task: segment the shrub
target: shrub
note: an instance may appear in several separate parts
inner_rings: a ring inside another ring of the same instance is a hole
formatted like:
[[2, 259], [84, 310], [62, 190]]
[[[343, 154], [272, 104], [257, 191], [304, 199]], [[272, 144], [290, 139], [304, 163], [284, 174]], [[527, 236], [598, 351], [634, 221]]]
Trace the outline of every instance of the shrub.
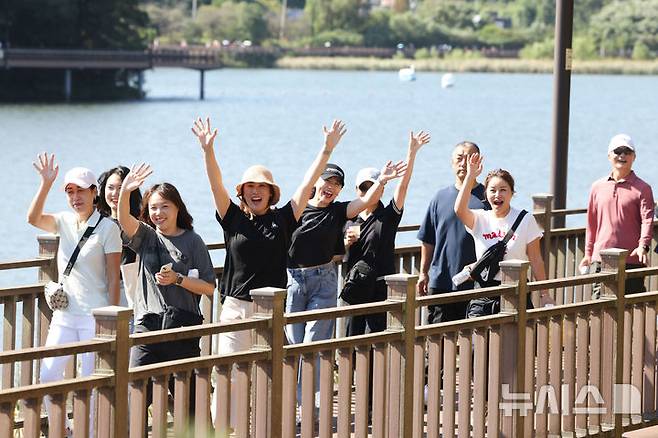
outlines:
[[308, 44], [315, 47], [323, 47], [327, 41], [333, 46], [362, 46], [364, 39], [362, 35], [358, 33], [345, 30], [336, 29], [338, 30], [334, 30], [321, 32], [307, 39]]
[[554, 42], [552, 38], [539, 42], [532, 43], [525, 46], [520, 50], [519, 54], [520, 58], [525, 59], [551, 59], [554, 55]]
[[632, 57], [635, 60], [648, 60], [653, 59], [653, 55], [650, 49], [645, 43], [641, 41], [637, 41], [633, 46]]

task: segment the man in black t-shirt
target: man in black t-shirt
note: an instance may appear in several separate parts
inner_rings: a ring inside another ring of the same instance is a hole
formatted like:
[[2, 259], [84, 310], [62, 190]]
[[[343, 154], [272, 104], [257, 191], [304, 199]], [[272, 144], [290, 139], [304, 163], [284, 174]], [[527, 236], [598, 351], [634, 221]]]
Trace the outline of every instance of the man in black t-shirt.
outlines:
[[[452, 277], [458, 273], [467, 265], [476, 261], [475, 248], [473, 239], [466, 231], [465, 227], [454, 212], [454, 203], [466, 175], [466, 161], [469, 154], [479, 153], [479, 147], [474, 143], [465, 141], [456, 145], [452, 153], [452, 168], [455, 175], [455, 183], [438, 191], [429, 204], [425, 218], [421, 224], [418, 237], [421, 242], [421, 268], [417, 287], [419, 295], [433, 294], [472, 289], [474, 285], [473, 281], [467, 281], [458, 286], [453, 285]], [[458, 320], [465, 318], [467, 302], [435, 306], [429, 306], [429, 322], [434, 323]], [[469, 209], [489, 209], [484, 188], [479, 182], [471, 190], [471, 197], [469, 201]]]

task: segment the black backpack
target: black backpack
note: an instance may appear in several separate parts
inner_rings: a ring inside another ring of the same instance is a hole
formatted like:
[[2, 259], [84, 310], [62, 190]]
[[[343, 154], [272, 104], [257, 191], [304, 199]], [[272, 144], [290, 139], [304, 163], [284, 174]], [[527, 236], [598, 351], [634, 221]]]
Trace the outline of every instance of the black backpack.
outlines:
[[503, 260], [506, 252], [506, 245], [512, 237], [527, 212], [526, 210], [522, 210], [519, 214], [512, 226], [503, 239], [497, 242], [486, 250], [482, 256], [475, 264], [471, 270], [470, 276], [481, 287], [488, 287], [500, 284], [494, 279], [500, 270], [499, 263]]

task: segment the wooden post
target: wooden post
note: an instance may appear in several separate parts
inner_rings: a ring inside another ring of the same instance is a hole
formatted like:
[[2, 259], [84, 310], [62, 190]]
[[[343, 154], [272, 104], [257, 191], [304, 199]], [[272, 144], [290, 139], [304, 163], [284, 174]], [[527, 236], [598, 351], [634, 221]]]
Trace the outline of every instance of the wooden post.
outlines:
[[205, 70], [201, 69], [199, 70], [200, 74], [200, 80], [199, 99], [204, 101], [205, 97]]
[[13, 436], [14, 430], [14, 402], [4, 402], [0, 404], [0, 436], [5, 437], [9, 437]]
[[[113, 351], [99, 353], [96, 358], [95, 375], [114, 375], [114, 388], [98, 388], [98, 407], [95, 411], [97, 420], [93, 422], [97, 425], [98, 436], [120, 437], [128, 435], [128, 383], [128, 376], [130, 345], [129, 334], [129, 322], [132, 316], [132, 310], [118, 306], [109, 306], [101, 308], [93, 309], [92, 313], [96, 320], [96, 338], [113, 339], [115, 347]], [[101, 408], [107, 405], [111, 408], [109, 412]]]
[[[501, 373], [501, 385], [507, 385], [509, 390], [501, 393], [506, 394], [529, 393], [530, 389], [525, 387], [525, 364], [527, 359], [525, 350], [526, 339], [526, 327], [527, 319], [526, 314], [528, 261], [514, 260], [500, 262], [502, 277], [502, 284], [517, 286], [516, 294], [509, 296], [501, 296], [501, 314], [517, 314], [516, 323], [502, 325], [502, 362], [511, 366], [502, 366]], [[500, 400], [504, 403], [518, 403], [519, 408], [513, 408], [510, 416], [503, 416], [501, 423], [501, 436], [507, 437], [518, 436], [523, 436], [525, 416], [521, 415], [520, 409], [529, 406], [532, 413], [532, 395], [528, 400], [522, 399], [516, 399]], [[504, 408], [501, 412], [505, 414]]]
[[[283, 321], [287, 289], [269, 288], [254, 289], [250, 293], [254, 303], [254, 318], [271, 320], [267, 328], [255, 331], [253, 348], [257, 350], [270, 350], [271, 354], [270, 361], [256, 363], [257, 378], [256, 383], [256, 408], [254, 413], [256, 418], [254, 436], [278, 438], [282, 436], [283, 365], [284, 326]], [[265, 423], [261, 422], [265, 417], [269, 421]]]
[[550, 278], [549, 267], [550, 248], [552, 227], [552, 215], [553, 194], [536, 194], [532, 196], [533, 204], [533, 214], [537, 222], [544, 232], [543, 238], [541, 243], [542, 251], [542, 255], [544, 262], [545, 270], [548, 278]]
[[[200, 308], [204, 319], [203, 323], [207, 324], [212, 322], [213, 312], [214, 299], [213, 295], [202, 295], [200, 301]], [[202, 336], [200, 342], [200, 352], [201, 356], [206, 356], [211, 354], [212, 346], [212, 335]]]
[[[614, 417], [614, 435], [620, 437], [622, 432], [622, 414], [612, 412], [614, 408], [614, 397], [613, 384], [623, 384], [623, 368], [624, 360], [631, 360], [631, 358], [624, 358], [624, 333], [625, 291], [626, 274], [625, 265], [628, 251], [614, 248], [600, 251], [602, 263], [602, 272], [612, 272], [617, 274], [614, 280], [610, 282], [603, 282], [601, 290], [601, 299], [615, 299], [615, 308], [606, 308], [604, 312], [602, 346], [602, 358], [601, 393], [606, 403], [606, 412], [603, 416], [601, 422], [610, 424]], [[614, 336], [615, 342], [610, 342]], [[611, 361], [614, 357], [614, 367]]]
[[72, 73], [71, 69], [66, 69], [64, 73], [65, 73], [64, 82], [64, 97], [66, 102], [70, 102], [71, 101], [72, 91]]
[[[413, 427], [413, 396], [415, 332], [416, 297], [416, 286], [418, 275], [396, 274], [385, 277], [388, 288], [388, 300], [404, 303], [402, 312], [389, 312], [387, 319], [387, 327], [389, 331], [401, 331], [405, 334], [402, 343], [392, 343], [390, 357], [391, 363], [391, 377], [389, 381], [390, 387], [389, 394], [399, 394], [399, 400], [389, 399], [389, 436], [393, 435], [392, 431], [398, 430], [400, 436], [408, 437], [412, 435]], [[393, 375], [396, 369], [400, 370], [400, 376]], [[400, 358], [399, 364], [395, 363], [398, 357]]]
[[[51, 262], [48, 266], [39, 268], [38, 275], [38, 282], [43, 283], [50, 281], [58, 281], [57, 253], [59, 242], [59, 236], [49, 234], [47, 235], [41, 235], [37, 236], [38, 246], [38, 254], [40, 258], [50, 258]], [[46, 303], [44, 293], [38, 295], [39, 326], [37, 346], [43, 346], [47, 336], [49, 325], [52, 315], [52, 311]]]
[[[38, 254], [40, 258], [50, 258], [51, 260], [48, 266], [39, 268], [37, 281], [40, 283], [45, 283], [49, 281], [58, 281], [57, 253], [59, 242], [59, 236], [49, 234], [37, 236], [38, 246]], [[50, 321], [52, 317], [52, 311], [46, 301], [44, 293], [42, 291], [37, 297], [37, 324], [36, 329], [37, 331], [36, 346], [44, 346], [46, 341], [49, 328]], [[35, 371], [38, 384], [38, 377], [40, 374], [40, 361], [36, 361], [36, 367]]]
[[[0, 300], [3, 305], [4, 311], [3, 336], [3, 351], [7, 351], [15, 349], [16, 323], [16, 296], [7, 296]], [[3, 364], [2, 369], [2, 389], [8, 389], [14, 387], [14, 377], [15, 371], [14, 362]]]

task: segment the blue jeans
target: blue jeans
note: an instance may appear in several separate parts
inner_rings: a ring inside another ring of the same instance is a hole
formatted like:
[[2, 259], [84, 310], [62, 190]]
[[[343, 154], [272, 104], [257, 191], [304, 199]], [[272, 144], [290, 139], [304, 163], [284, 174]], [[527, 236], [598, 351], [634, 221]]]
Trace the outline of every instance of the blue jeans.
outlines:
[[[311, 268], [288, 268], [288, 279], [286, 305], [286, 312], [296, 312], [326, 308], [337, 306], [337, 274], [335, 264], [332, 262]], [[334, 319], [326, 320], [312, 321], [287, 325], [285, 330], [289, 344], [307, 342], [330, 339], [333, 335]]]
[[[288, 279], [286, 305], [286, 312], [296, 312], [333, 307], [337, 307], [337, 271], [334, 263], [330, 262], [326, 264], [310, 268], [296, 268], [288, 269]], [[334, 319], [288, 324], [285, 329], [287, 339], [289, 344], [294, 344], [329, 339], [333, 336], [334, 324]], [[316, 407], [319, 402], [319, 376], [320, 366], [318, 357], [315, 374]], [[297, 398], [298, 404], [301, 404], [301, 365], [298, 379]]]

